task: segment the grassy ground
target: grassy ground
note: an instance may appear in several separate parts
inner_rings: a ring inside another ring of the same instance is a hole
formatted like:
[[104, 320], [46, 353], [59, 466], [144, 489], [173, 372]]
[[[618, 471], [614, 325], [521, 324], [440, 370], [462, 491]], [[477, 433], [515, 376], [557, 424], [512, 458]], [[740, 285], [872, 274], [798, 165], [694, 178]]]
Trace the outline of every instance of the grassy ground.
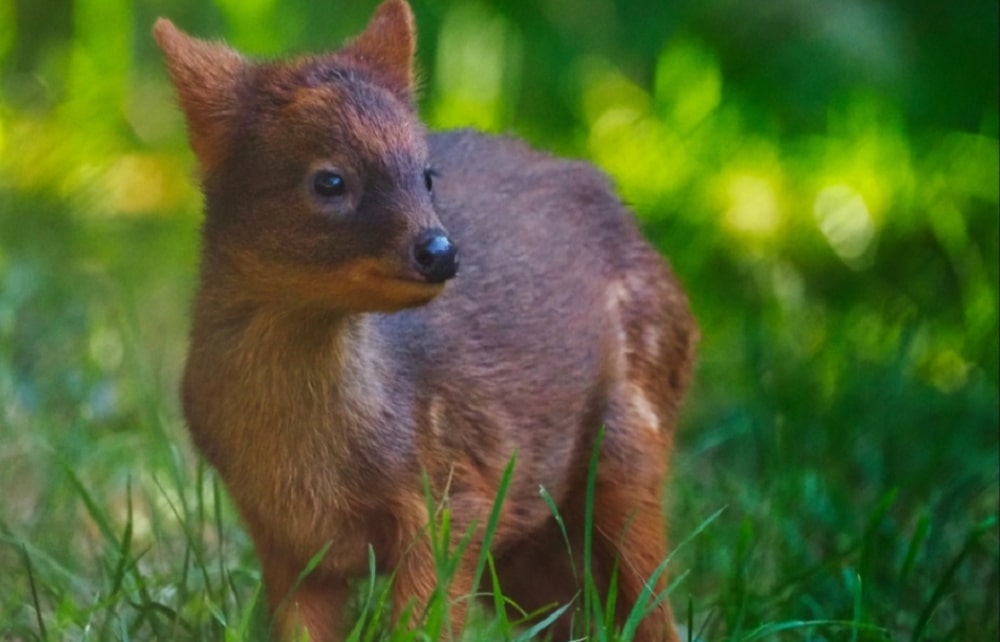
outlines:
[[[728, 2], [579, 2], [599, 14], [543, 10], [529, 0], [453, 4], [415, 0], [426, 81], [422, 110], [435, 127], [463, 124], [521, 132], [540, 145], [595, 160], [612, 175], [686, 285], [704, 335], [695, 383], [685, 410], [668, 496], [671, 540], [679, 545], [666, 570], [676, 581], [668, 599], [690, 635], [703, 640], [823, 640], [974, 641], [1000, 638], [998, 306], [1000, 240], [995, 2], [948, 9], [936, 2], [828, 3], [814, 16], [797, 13], [804, 3], [770, 3], [766, 12]], [[159, 12], [202, 34], [221, 35], [255, 53], [325, 48], [362, 26], [372, 8], [362, 3], [205, 3], [179, 0], [169, 9], [122, 0], [0, 2], [0, 640], [258, 640], [267, 632], [259, 599], [259, 566], [218, 480], [193, 456], [176, 399], [197, 253], [198, 206], [182, 127], [147, 28]], [[382, 584], [360, 584], [358, 640], [378, 639]], [[484, 610], [475, 617], [467, 640], [523, 639], [534, 634]], [[422, 632], [384, 633], [383, 640], [433, 639], [434, 621]]]
[[[805, 359], [795, 356], [791, 342], [748, 313], [728, 345], [712, 337], [712, 319], [702, 319], [707, 335], [695, 390], [688, 406], [669, 497], [673, 541], [687, 540], [668, 567], [679, 580], [670, 597], [677, 615], [703, 640], [812, 639], [987, 640], [997, 636], [997, 400], [995, 384], [975, 373], [959, 392], [944, 392], [908, 376], [904, 359], [875, 366], [844, 354], [834, 342]], [[112, 220], [83, 225], [59, 203], [7, 196], [6, 207], [33, 213], [31, 223], [0, 224], [5, 255], [0, 303], [0, 380], [4, 401], [0, 437], [0, 630], [4, 640], [109, 639], [163, 640], [256, 639], [263, 633], [258, 598], [259, 571], [248, 542], [213, 474], [196, 463], [179, 417], [175, 393], [194, 258], [195, 218]], [[508, 628], [486, 614], [466, 639], [506, 639]], [[901, 356], [919, 336], [899, 337]], [[864, 623], [860, 629], [827, 621]]]

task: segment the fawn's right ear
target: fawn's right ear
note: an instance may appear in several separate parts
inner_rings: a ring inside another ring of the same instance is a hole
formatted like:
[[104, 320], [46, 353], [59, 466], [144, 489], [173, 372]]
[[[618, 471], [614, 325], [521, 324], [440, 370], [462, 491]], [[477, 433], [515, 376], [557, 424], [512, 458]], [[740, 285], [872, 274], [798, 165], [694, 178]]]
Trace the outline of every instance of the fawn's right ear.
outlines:
[[197, 39], [182, 32], [169, 19], [159, 18], [154, 25], [153, 34], [165, 58], [169, 72], [187, 121], [190, 144], [199, 160], [203, 176], [210, 173], [218, 164], [227, 148], [235, 116], [239, 109], [237, 89], [241, 74], [247, 67], [247, 63], [237, 52], [222, 44]]

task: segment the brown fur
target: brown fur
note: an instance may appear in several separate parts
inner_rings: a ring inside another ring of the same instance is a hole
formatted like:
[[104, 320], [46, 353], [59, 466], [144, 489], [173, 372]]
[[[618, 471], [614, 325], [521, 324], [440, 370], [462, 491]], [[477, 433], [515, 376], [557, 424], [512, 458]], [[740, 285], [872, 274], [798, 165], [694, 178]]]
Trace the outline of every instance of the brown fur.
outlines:
[[[224, 479], [256, 545], [279, 635], [287, 640], [306, 629], [314, 642], [342, 640], [347, 580], [367, 574], [370, 545], [382, 572], [395, 572], [393, 602], [396, 613], [429, 600], [437, 578], [425, 533], [429, 517], [420, 476], [426, 472], [439, 501], [448, 503], [457, 536], [488, 518], [505, 466], [516, 452], [517, 463], [492, 548], [505, 592], [528, 610], [573, 599], [580, 590], [561, 534], [538, 490], [543, 486], [559, 505], [578, 567], [582, 557], [586, 474], [597, 430], [605, 425], [595, 497], [594, 575], [604, 591], [618, 565], [619, 626], [665, 554], [662, 491], [677, 410], [688, 380], [696, 332], [683, 294], [662, 258], [649, 246], [600, 173], [586, 164], [554, 159], [513, 140], [460, 131], [427, 136], [413, 111], [413, 18], [404, 0], [387, 0], [362, 35], [330, 55], [256, 64], [225, 47], [191, 38], [162, 18], [154, 27], [188, 121], [191, 144], [200, 161], [206, 204], [201, 278], [183, 387], [184, 408], [195, 444]], [[461, 274], [446, 284], [426, 282], [409, 255], [418, 233], [441, 227], [461, 250]], [[460, 630], [478, 549], [474, 540], [452, 585], [452, 625]], [[313, 171], [332, 167], [347, 184], [344, 198], [318, 200], [310, 190]], [[659, 642], [676, 640], [668, 608], [642, 622], [636, 641]], [[329, 542], [331, 548], [318, 567], [293, 593], [298, 573]], [[437, 170], [432, 197], [424, 186], [427, 167]], [[568, 618], [554, 629], [557, 640], [570, 635]]]

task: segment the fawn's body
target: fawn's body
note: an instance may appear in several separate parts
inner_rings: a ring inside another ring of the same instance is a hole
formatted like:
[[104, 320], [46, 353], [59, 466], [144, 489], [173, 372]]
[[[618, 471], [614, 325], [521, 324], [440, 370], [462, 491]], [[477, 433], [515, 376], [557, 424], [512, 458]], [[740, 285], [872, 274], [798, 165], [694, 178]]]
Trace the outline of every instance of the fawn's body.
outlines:
[[[515, 141], [466, 132], [424, 136], [408, 104], [412, 43], [385, 44], [413, 31], [406, 5], [393, 0], [382, 6], [366, 33], [331, 57], [254, 66], [220, 46], [196, 41], [163, 24], [156, 27], [189, 121], [192, 143], [202, 163], [207, 208], [202, 273], [184, 385], [184, 406], [195, 442], [225, 481], [259, 551], [270, 603], [285, 637], [307, 628], [313, 641], [340, 640], [347, 579], [366, 576], [371, 545], [381, 572], [394, 572], [395, 610], [428, 600], [438, 578], [425, 536], [429, 518], [422, 477], [426, 473], [436, 500], [449, 506], [456, 536], [488, 519], [504, 469], [516, 453], [516, 465], [492, 548], [505, 594], [528, 610], [571, 600], [579, 591], [565, 543], [538, 488], [543, 486], [559, 505], [578, 565], [582, 558], [586, 475], [596, 435], [606, 425], [594, 500], [594, 576], [605, 592], [617, 559], [619, 619], [626, 614], [665, 555], [661, 497], [676, 410], [687, 382], [695, 333], [684, 297], [661, 257], [640, 237], [633, 218], [614, 197], [603, 176], [584, 164], [553, 159]], [[459, 628], [478, 551], [473, 544], [453, 581], [454, 619]], [[664, 607], [644, 620], [635, 640], [649, 642], [675, 639], [668, 610]], [[299, 572], [329, 542], [329, 553], [291, 596]], [[461, 250], [461, 275], [453, 277], [454, 245]], [[568, 636], [568, 620], [558, 623], [555, 636]]]

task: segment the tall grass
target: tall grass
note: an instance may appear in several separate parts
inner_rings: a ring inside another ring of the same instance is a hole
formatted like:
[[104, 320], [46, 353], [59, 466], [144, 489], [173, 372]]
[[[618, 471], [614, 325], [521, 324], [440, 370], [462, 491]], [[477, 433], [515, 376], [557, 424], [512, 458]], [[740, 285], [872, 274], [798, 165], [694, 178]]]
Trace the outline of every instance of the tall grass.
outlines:
[[[0, 634], [6, 640], [255, 640], [267, 635], [258, 569], [251, 547], [216, 477], [194, 458], [179, 416], [175, 387], [183, 349], [187, 299], [195, 257], [190, 240], [196, 234], [196, 220], [112, 220], [81, 225], [61, 203], [4, 195], [5, 206], [32, 213], [32, 221], [0, 222], [5, 257], [0, 303], [0, 385], [4, 400], [0, 437]], [[785, 357], [782, 339], [760, 325], [747, 324], [738, 355], [707, 342], [679, 441], [669, 495], [672, 539], [682, 543], [663, 568], [675, 581], [666, 597], [692, 640], [994, 640], [998, 632], [996, 387], [983, 377], [974, 378], [959, 396], [927, 386], [908, 374], [905, 359], [878, 366], [823, 351], [810, 362]], [[385, 584], [373, 577], [358, 586], [359, 641], [434, 639], [445, 623], [440, 599], [422, 618], [423, 629], [386, 631]], [[518, 640], [543, 637], [547, 614], [512, 622], [503, 596], [488, 598], [497, 608], [474, 612], [466, 640]], [[583, 576], [578, 600], [571, 605], [603, 641], [628, 640], [635, 620], [618, 633], [605, 629], [614, 596], [599, 595]], [[433, 525], [444, 596], [454, 558], [446, 510]], [[492, 559], [482, 558], [477, 571], [492, 580]], [[665, 596], [650, 596], [643, 609]]]

